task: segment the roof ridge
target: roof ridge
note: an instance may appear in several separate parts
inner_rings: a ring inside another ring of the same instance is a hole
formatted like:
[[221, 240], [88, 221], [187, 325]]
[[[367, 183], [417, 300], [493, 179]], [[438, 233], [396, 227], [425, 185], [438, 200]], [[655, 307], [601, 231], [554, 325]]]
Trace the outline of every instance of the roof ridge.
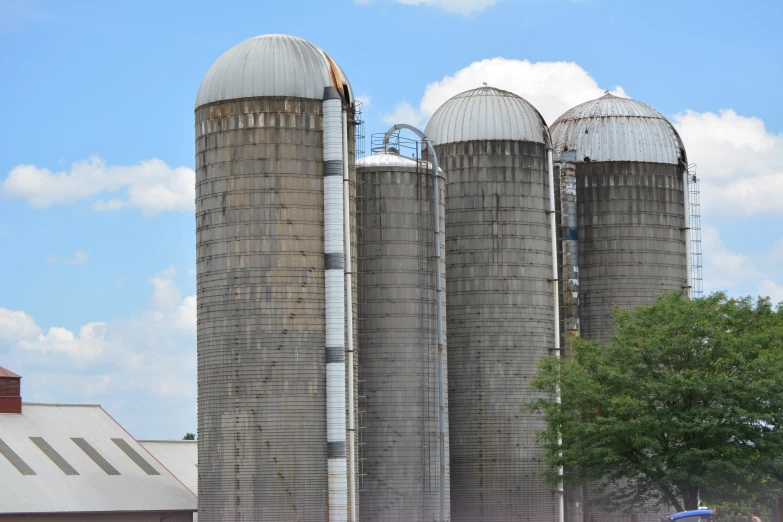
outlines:
[[41, 406], [64, 407], [96, 407], [100, 408], [102, 406], [99, 404], [87, 404], [65, 403], [49, 403], [31, 402], [27, 402], [23, 401], [22, 404], [24, 406]]
[[198, 440], [191, 440], [169, 439], [159, 439], [145, 440], [137, 439], [137, 442], [142, 443], [194, 443]]

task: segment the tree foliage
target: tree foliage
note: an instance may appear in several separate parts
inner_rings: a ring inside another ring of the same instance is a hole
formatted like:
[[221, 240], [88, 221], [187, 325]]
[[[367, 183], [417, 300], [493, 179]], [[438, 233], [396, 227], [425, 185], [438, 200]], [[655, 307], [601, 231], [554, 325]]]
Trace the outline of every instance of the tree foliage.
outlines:
[[[547, 428], [539, 434], [552, 470], [545, 477], [553, 483], [558, 482], [557, 467], [566, 466], [565, 484], [591, 483], [599, 503], [610, 509], [628, 511], [646, 504], [670, 505], [679, 510], [696, 508], [699, 502], [740, 503], [750, 498], [780, 498], [783, 458], [783, 310], [773, 309], [768, 299], [728, 299], [722, 292], [691, 301], [678, 292], [660, 296], [652, 305], [631, 310], [616, 310], [613, 319], [613, 332], [607, 344], [572, 337], [569, 358], [545, 357], [532, 384], [544, 396], [525, 407], [543, 414]], [[559, 389], [561, 403], [552, 400]]]
[[195, 434], [189, 432], [185, 434], [185, 436], [181, 439], [184, 440], [188, 440], [193, 441], [191, 440], [196, 440], [196, 438]]

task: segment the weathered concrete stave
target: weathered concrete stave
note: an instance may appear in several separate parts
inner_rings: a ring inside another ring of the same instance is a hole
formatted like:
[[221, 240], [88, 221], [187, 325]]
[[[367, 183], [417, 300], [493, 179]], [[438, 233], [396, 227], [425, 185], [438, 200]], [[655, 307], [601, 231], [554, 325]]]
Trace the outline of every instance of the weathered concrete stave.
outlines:
[[[260, 102], [230, 102], [197, 109], [197, 237], [199, 376], [200, 519], [205, 520], [326, 520], [325, 369], [324, 337], [323, 218], [320, 119], [320, 102], [289, 102], [279, 100]], [[264, 108], [270, 112], [253, 112], [254, 122], [289, 122], [285, 132], [267, 132], [256, 129], [231, 129], [240, 116], [248, 117], [250, 108]], [[209, 163], [209, 158], [247, 158], [259, 152], [261, 158]], [[307, 118], [290, 118], [285, 108], [308, 111]], [[258, 139], [268, 140], [268, 146], [259, 148], [246, 146]], [[299, 144], [295, 147], [285, 146], [286, 139]]]
[[529, 385], [540, 357], [550, 354], [554, 341], [554, 300], [551, 281], [552, 261], [545, 148], [542, 142], [494, 141], [435, 144], [448, 185], [446, 238], [449, 351], [449, 388], [452, 521], [499, 521], [504, 520], [557, 521], [557, 498], [551, 488], [543, 483], [539, 473], [544, 470], [543, 451], [536, 443], [536, 432], [545, 426], [539, 417], [521, 412], [521, 406], [535, 397]]
[[[440, 504], [439, 481], [439, 445], [437, 364], [438, 350], [435, 307], [435, 254], [433, 224], [433, 187], [431, 175], [411, 160], [412, 167], [360, 167], [357, 172], [360, 240], [358, 247], [359, 313], [361, 328], [359, 377], [365, 387], [363, 406], [367, 411], [363, 439], [364, 476], [360, 511], [365, 520], [421, 522], [439, 520]], [[449, 520], [449, 482], [445, 486], [446, 520]], [[444, 192], [441, 178], [441, 228], [444, 224]], [[446, 480], [448, 480], [448, 432], [446, 432]]]

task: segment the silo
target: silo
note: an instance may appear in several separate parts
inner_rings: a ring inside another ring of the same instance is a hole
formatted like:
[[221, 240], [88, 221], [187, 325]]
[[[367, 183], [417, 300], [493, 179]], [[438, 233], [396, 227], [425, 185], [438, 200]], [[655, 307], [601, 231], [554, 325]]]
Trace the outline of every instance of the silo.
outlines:
[[354, 149], [346, 115], [353, 101], [350, 85], [343, 71], [323, 50], [302, 39], [284, 35], [262, 35], [237, 44], [216, 60], [201, 82], [195, 103], [198, 361], [199, 513], [201, 521], [247, 520], [347, 520], [350, 511], [346, 463], [345, 278], [345, 186], [349, 186], [348, 151]]
[[613, 305], [628, 308], [651, 303], [656, 295], [667, 291], [688, 289], [688, 276], [685, 180], [687, 161], [683, 143], [673, 126], [656, 109], [637, 101], [606, 94], [602, 97], [574, 107], [558, 118], [552, 126], [553, 143], [561, 158], [570, 157], [563, 164], [575, 169], [579, 271], [579, 311], [581, 336], [592, 339], [608, 340], [610, 315]]
[[[359, 323], [361, 327], [359, 380], [363, 383], [362, 408], [365, 412], [361, 450], [363, 469], [360, 508], [363, 519], [375, 522], [414, 522], [439, 521], [441, 504], [439, 443], [438, 352], [436, 300], [436, 264], [435, 241], [432, 167], [429, 163], [392, 153], [380, 153], [357, 161], [357, 199]], [[448, 467], [444, 473], [444, 520], [449, 520]], [[441, 228], [444, 220], [444, 187], [442, 177], [438, 185]], [[445, 460], [448, 464], [448, 435], [445, 431]]]
[[555, 352], [555, 316], [550, 189], [547, 168], [547, 125], [532, 104], [515, 95], [489, 86], [461, 93], [444, 103], [432, 116], [425, 133], [433, 141], [446, 181], [446, 289], [447, 305], [451, 505], [452, 520], [469, 522], [519, 520], [540, 522], [558, 520], [559, 494], [541, 480], [540, 472], [544, 470], [543, 451], [536, 443], [536, 431], [545, 428], [541, 417], [520, 411], [523, 404], [535, 398], [530, 386], [539, 358]]
[[[683, 143], [673, 126], [657, 110], [640, 102], [608, 94], [579, 105], [564, 113], [551, 127], [553, 145], [557, 153], [562, 188], [571, 187], [568, 205], [576, 214], [576, 230], [564, 235], [564, 250], [571, 251], [570, 271], [578, 275], [578, 305], [576, 334], [586, 338], [607, 341], [610, 331], [610, 315], [613, 307], [631, 308], [652, 303], [657, 294], [668, 291], [690, 290], [687, 233], [687, 161]], [[602, 512], [590, 503], [590, 486], [585, 489], [584, 521], [621, 521], [654, 522], [660, 520], [657, 514], [616, 515]]]

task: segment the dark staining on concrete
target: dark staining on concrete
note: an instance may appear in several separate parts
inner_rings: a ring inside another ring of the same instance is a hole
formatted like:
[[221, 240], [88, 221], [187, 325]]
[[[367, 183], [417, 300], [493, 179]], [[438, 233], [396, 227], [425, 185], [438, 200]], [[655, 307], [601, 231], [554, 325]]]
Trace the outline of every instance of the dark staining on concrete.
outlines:
[[538, 473], [544, 470], [543, 449], [537, 445], [535, 432], [545, 427], [540, 417], [519, 411], [522, 405], [535, 397], [529, 385], [539, 359], [549, 354], [554, 345], [554, 297], [552, 291], [551, 233], [548, 214], [549, 194], [546, 154], [544, 144], [514, 141], [479, 141], [437, 145], [436, 149], [445, 173], [447, 190], [446, 219], [447, 300], [449, 345], [448, 359], [452, 521], [457, 522], [517, 520], [541, 522], [557, 520], [557, 497], [550, 487], [544, 484]]
[[[361, 454], [364, 464], [359, 510], [365, 519], [380, 522], [402, 521], [421, 522], [438, 520], [440, 510], [439, 419], [437, 362], [438, 354], [435, 278], [435, 256], [433, 210], [433, 181], [431, 173], [413, 165], [409, 167], [360, 167], [357, 172], [358, 229], [360, 234], [357, 274], [359, 290], [360, 358], [359, 378], [364, 390], [361, 409], [365, 411]], [[447, 520], [449, 512], [449, 485], [445, 482]], [[442, 177], [439, 182], [441, 202], [446, 198]], [[441, 203], [441, 231], [444, 226], [444, 209]], [[448, 441], [446, 447], [447, 468], [445, 475], [448, 481]]]
[[288, 98], [267, 98], [214, 103], [196, 110], [196, 219], [197, 224], [199, 425], [199, 515], [202, 521], [231, 520], [327, 520], [327, 450], [325, 431], [325, 352], [323, 216], [322, 102]]

